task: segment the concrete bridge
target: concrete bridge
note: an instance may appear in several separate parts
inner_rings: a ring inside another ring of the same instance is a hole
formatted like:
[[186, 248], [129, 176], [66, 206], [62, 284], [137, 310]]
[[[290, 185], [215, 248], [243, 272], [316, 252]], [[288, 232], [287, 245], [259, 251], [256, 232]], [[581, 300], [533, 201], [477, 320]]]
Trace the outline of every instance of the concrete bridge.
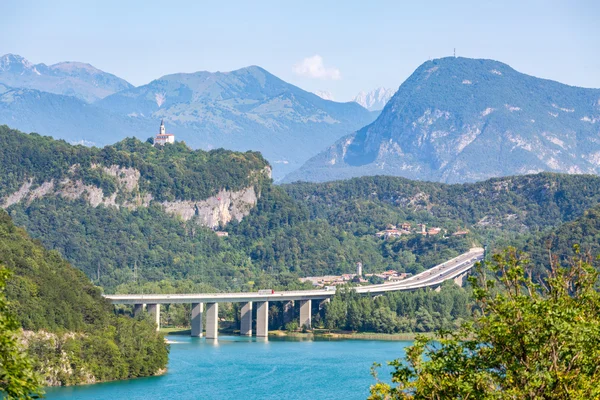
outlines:
[[[311, 327], [311, 315], [312, 301], [317, 300], [321, 301], [330, 299], [335, 293], [335, 288], [310, 290], [273, 292], [274, 293], [252, 292], [201, 294], [144, 294], [104, 295], [114, 304], [130, 304], [134, 306], [134, 315], [139, 314], [147, 304], [147, 311], [154, 316], [158, 329], [160, 325], [160, 304], [187, 303], [192, 304], [191, 319], [191, 336], [202, 337], [203, 315], [206, 313], [206, 339], [216, 339], [218, 335], [218, 303], [242, 303], [240, 323], [240, 335], [252, 336], [252, 309], [256, 308], [256, 337], [268, 337], [268, 315], [269, 301], [298, 301], [300, 305], [300, 326]], [[353, 288], [357, 293], [376, 296], [391, 291], [403, 291], [429, 287], [438, 287], [442, 282], [452, 279], [456, 281], [463, 278], [476, 262], [481, 261], [484, 255], [484, 248], [472, 248], [466, 253], [447, 261], [421, 273], [401, 281], [374, 285], [359, 286]]]

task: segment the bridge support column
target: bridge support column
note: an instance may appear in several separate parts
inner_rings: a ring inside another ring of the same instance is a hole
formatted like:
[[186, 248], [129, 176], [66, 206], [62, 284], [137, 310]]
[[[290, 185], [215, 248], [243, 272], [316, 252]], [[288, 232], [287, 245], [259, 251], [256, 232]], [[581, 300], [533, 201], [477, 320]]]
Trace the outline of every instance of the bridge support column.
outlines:
[[300, 327], [305, 327], [308, 329], [312, 328], [311, 327], [311, 310], [312, 302], [309, 298], [309, 300], [301, 300], [300, 303]]
[[294, 317], [294, 302], [295, 301], [291, 300], [287, 302], [286, 302], [283, 307], [283, 319], [284, 325], [292, 321]]
[[207, 303], [206, 310], [206, 339], [217, 339], [218, 335], [218, 303]]
[[204, 303], [192, 303], [191, 318], [191, 337], [202, 337], [203, 327], [203, 313]]
[[252, 336], [252, 306], [253, 306], [252, 302], [247, 302], [242, 304], [240, 319], [240, 335], [247, 336]]
[[147, 304], [147, 309], [148, 313], [152, 315], [155, 321], [157, 332], [160, 328], [160, 304]]
[[467, 273], [464, 273], [458, 276], [453, 279], [455, 283], [456, 284], [461, 287], [463, 286], [464, 280], [467, 275]]
[[133, 314], [135, 318], [136, 317], [143, 311], [144, 305], [142, 304], [134, 304]]
[[332, 298], [327, 298], [323, 300], [319, 303], [319, 311], [326, 307], [326, 304], [330, 303], [331, 299]]
[[262, 301], [260, 302], [256, 302], [257, 315], [256, 332], [256, 337], [268, 337], [268, 311], [269, 305], [268, 301]]

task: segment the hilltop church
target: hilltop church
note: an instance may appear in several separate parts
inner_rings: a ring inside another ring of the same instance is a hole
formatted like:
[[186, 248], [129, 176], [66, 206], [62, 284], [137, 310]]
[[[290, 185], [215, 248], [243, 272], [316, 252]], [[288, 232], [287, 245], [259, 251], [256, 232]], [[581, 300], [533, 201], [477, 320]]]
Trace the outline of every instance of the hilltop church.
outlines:
[[156, 136], [154, 140], [154, 145], [163, 145], [169, 143], [174, 143], [176, 137], [172, 134], [166, 133], [164, 122], [162, 119], [159, 132]]

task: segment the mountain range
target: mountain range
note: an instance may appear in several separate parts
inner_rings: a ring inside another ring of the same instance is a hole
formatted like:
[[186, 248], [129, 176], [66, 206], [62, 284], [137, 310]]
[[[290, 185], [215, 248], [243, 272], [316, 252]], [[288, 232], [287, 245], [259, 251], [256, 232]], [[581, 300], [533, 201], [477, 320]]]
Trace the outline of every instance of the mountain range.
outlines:
[[207, 150], [222, 147], [239, 151], [254, 150], [262, 152], [273, 167], [275, 181], [322, 181], [368, 175], [395, 175], [412, 179], [448, 182], [470, 182], [493, 177], [546, 171], [596, 174], [600, 172], [600, 90], [574, 87], [522, 74], [498, 61], [450, 57], [425, 62], [407, 79], [388, 102], [391, 90], [382, 88], [358, 95], [354, 102], [342, 103], [330, 101], [285, 82], [256, 65], [229, 72], [198, 72], [167, 75], [140, 87], [134, 87], [124, 80], [83, 63], [34, 64], [19, 56], [10, 54], [0, 57], [0, 123], [77, 143], [100, 146], [133, 136], [144, 140], [155, 135], [160, 120], [164, 119], [169, 132], [193, 147]]
[[281, 178], [286, 173], [296, 169], [305, 161], [320, 150], [340, 137], [372, 121], [373, 117], [367, 110], [353, 102], [341, 103], [326, 100], [283, 81], [258, 66], [252, 66], [234, 71], [222, 73], [200, 72], [168, 75], [142, 86], [119, 92], [98, 101], [96, 105], [118, 116], [145, 124], [147, 135], [155, 132], [157, 120], [163, 119], [179, 140], [183, 140], [193, 147], [207, 149], [222, 147], [239, 151], [254, 150], [261, 151], [274, 167], [274, 179]]
[[287, 176], [284, 181], [322, 181], [369, 175], [394, 175], [412, 179], [438, 181], [450, 183], [479, 181], [491, 177], [533, 173], [547, 171], [586, 174], [600, 174], [600, 90], [575, 87], [523, 74], [498, 61], [448, 57], [424, 63], [403, 83], [375, 121], [352, 134], [340, 139], [333, 145], [307, 162], [301, 169]]
[[395, 90], [381, 87], [367, 92], [362, 91], [352, 100], [370, 111], [375, 111], [382, 110], [385, 106], [388, 101], [394, 96]]
[[82, 63], [61, 63], [50, 66], [31, 63], [20, 56], [4, 55], [0, 64], [0, 122], [21, 130], [54, 136], [74, 143], [101, 146], [133, 136], [144, 140], [157, 134], [160, 120], [164, 119], [168, 131], [191, 146], [208, 150], [221, 147], [240, 151], [253, 150], [262, 152], [273, 166], [273, 177], [277, 179], [294, 170], [331, 143], [373, 121], [376, 116], [354, 102], [340, 103], [329, 101], [285, 82], [259, 67], [253, 66], [229, 72], [202, 72], [167, 75], [137, 88], [120, 79]]
[[111, 74], [102, 71], [86, 63], [74, 62], [62, 62], [48, 66], [42, 63], [38, 64], [33, 64], [21, 56], [9, 54], [0, 57], [0, 82], [10, 87], [34, 89], [46, 92], [76, 97], [86, 102], [90, 103], [122, 90], [128, 89], [133, 87], [130, 83]]

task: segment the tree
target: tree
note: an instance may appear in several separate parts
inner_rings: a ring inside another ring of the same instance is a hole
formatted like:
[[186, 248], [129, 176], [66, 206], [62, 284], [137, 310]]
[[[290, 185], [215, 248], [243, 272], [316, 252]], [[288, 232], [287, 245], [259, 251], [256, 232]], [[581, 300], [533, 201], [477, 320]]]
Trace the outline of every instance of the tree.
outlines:
[[342, 325], [346, 320], [346, 306], [339, 293], [336, 293], [330, 302], [326, 304], [325, 309], [325, 326], [329, 329], [334, 329]]
[[9, 271], [4, 266], [0, 265], [0, 396], [10, 398], [22, 398], [29, 399], [42, 393], [37, 376], [33, 373], [32, 363], [21, 349], [18, 342], [17, 335], [20, 325], [17, 320], [9, 311], [9, 304], [6, 300], [5, 292], [6, 282], [10, 275]]
[[600, 398], [600, 296], [594, 287], [598, 274], [591, 265], [589, 257], [582, 257], [575, 246], [575, 254], [569, 259], [568, 268], [560, 267], [555, 258], [551, 264], [551, 269], [546, 279], [537, 285], [530, 277], [528, 260], [512, 247], [495, 256], [491, 267], [495, 277], [487, 278], [482, 266], [478, 266], [478, 278], [471, 278], [477, 305], [472, 322], [464, 325], [456, 333], [440, 332], [434, 342], [420, 336], [407, 351], [406, 359], [388, 362], [394, 369], [392, 376], [393, 387], [379, 380], [372, 386], [370, 399], [436, 399], [441, 398], [464, 399], [590, 399]]

